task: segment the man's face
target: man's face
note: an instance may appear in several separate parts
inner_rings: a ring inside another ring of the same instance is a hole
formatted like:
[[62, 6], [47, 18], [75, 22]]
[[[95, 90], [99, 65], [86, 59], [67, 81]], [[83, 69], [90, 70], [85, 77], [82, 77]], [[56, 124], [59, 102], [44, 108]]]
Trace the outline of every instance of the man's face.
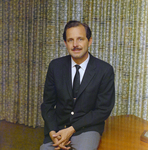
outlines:
[[85, 29], [81, 24], [80, 26], [74, 27], [67, 29], [66, 34], [66, 40], [65, 44], [69, 53], [72, 57], [74, 61], [78, 64], [80, 64], [86, 60], [88, 56], [88, 48], [91, 44], [92, 42], [92, 38], [90, 38], [89, 42], [86, 36], [86, 32]]

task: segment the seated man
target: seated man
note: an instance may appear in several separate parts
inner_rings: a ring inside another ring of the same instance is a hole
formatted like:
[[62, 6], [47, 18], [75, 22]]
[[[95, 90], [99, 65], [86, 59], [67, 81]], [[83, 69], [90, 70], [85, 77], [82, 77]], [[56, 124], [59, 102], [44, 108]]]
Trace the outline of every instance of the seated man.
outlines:
[[99, 145], [100, 137], [104, 129], [105, 120], [108, 118], [113, 108], [115, 99], [114, 82], [114, 74], [113, 67], [107, 63], [101, 60], [96, 58], [89, 53], [88, 50], [89, 47], [92, 43], [91, 31], [88, 25], [77, 21], [69, 21], [66, 25], [64, 30], [63, 37], [66, 46], [69, 53], [69, 55], [53, 60], [49, 65], [45, 83], [44, 92], [43, 102], [41, 106], [42, 116], [45, 122], [44, 132], [45, 136], [43, 145], [41, 145], [40, 150], [57, 150], [62, 149], [66, 150], [70, 149], [79, 150], [97, 150]]

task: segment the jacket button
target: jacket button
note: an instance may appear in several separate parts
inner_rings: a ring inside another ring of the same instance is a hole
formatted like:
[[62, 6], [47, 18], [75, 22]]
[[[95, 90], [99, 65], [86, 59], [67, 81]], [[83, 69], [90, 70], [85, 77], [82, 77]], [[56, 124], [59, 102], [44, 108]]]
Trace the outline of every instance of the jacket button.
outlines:
[[71, 112], [71, 115], [74, 115], [74, 112]]
[[68, 127], [66, 126], [65, 124], [64, 128]]

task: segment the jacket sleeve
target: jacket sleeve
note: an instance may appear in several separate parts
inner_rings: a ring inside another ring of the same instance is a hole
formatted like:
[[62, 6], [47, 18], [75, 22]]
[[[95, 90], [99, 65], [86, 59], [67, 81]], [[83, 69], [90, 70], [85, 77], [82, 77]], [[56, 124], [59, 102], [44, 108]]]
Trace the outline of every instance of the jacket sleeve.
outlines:
[[56, 99], [56, 90], [54, 80], [52, 65], [52, 63], [50, 63], [46, 77], [44, 89], [43, 102], [41, 106], [41, 108], [42, 116], [45, 122], [46, 128], [47, 126], [48, 133], [53, 130], [53, 131], [57, 131], [58, 127], [57, 128], [56, 115], [55, 111]]
[[90, 111], [87, 113], [85, 115], [75, 122], [75, 120], [72, 124], [72, 125], [76, 131], [82, 128], [90, 126], [96, 125], [105, 121], [109, 116], [114, 106], [115, 100], [115, 96], [114, 79], [114, 72], [112, 66], [105, 71], [105, 72], [101, 82], [100, 87], [98, 91], [96, 102], [95, 109]]

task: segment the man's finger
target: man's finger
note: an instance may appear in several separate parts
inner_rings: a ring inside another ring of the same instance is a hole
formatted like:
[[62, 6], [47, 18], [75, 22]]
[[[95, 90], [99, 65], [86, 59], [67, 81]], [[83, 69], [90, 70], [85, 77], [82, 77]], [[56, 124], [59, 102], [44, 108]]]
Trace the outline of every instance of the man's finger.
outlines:
[[[56, 148], [55, 148], [55, 150], [58, 150], [58, 147], [60, 147], [61, 149], [64, 149], [64, 150], [69, 150], [71, 147], [68, 146], [68, 144], [70, 144], [70, 141], [65, 144], [64, 142], [59, 144], [57, 142], [56, 144], [53, 144], [53, 146], [55, 146]], [[57, 145], [58, 147], [56, 147]], [[66, 146], [67, 145], [67, 146]]]
[[70, 144], [72, 142], [70, 141], [65, 144], [66, 146]]
[[61, 136], [61, 135], [60, 131], [52, 135], [54, 138], [60, 136]]
[[60, 134], [59, 136], [56, 137], [59, 141], [61, 138]]
[[57, 147], [53, 150], [60, 150], [62, 148], [59, 147]]
[[68, 150], [70, 149], [70, 147], [66, 147], [66, 146], [60, 144], [59, 146], [61, 149]]

